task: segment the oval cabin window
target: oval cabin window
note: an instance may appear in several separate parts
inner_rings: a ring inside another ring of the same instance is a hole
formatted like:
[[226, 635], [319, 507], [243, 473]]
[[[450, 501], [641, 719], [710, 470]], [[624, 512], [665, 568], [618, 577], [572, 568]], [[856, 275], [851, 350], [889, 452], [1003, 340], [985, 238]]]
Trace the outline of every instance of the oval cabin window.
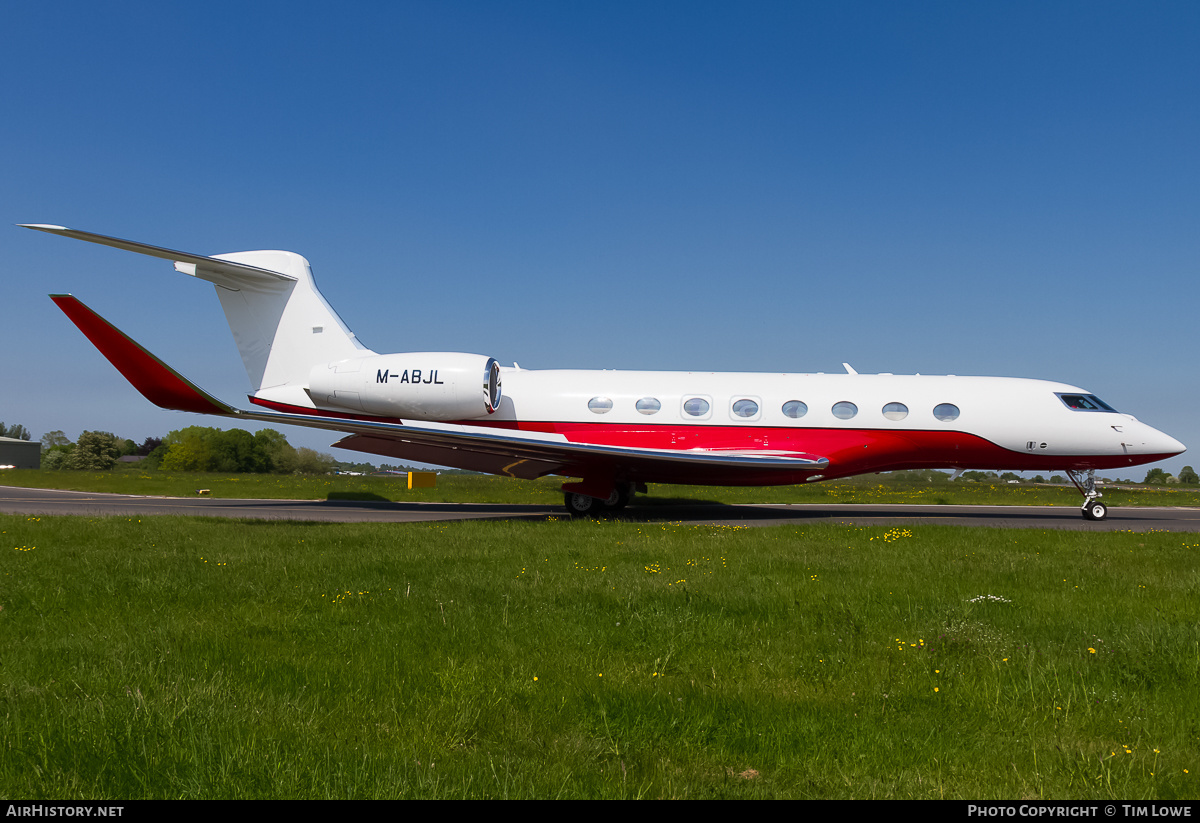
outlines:
[[858, 410], [855, 404], [848, 401], [842, 401], [835, 404], [832, 408], [832, 412], [835, 417], [839, 419], [846, 420], [850, 419], [856, 416]]
[[589, 410], [597, 414], [604, 414], [610, 411], [613, 407], [613, 402], [610, 398], [604, 397], [593, 397], [588, 403]]
[[646, 415], [651, 415], [657, 413], [661, 408], [661, 404], [658, 399], [651, 397], [646, 397], [637, 401], [636, 406], [637, 411]]
[[732, 411], [735, 416], [743, 418], [750, 418], [754, 417], [758, 414], [759, 408], [758, 404], [754, 401], [749, 399], [739, 399], [734, 402], [732, 406]]
[[808, 408], [804, 402], [796, 400], [790, 400], [785, 403], [782, 408], [783, 414], [788, 417], [794, 419], [802, 418], [807, 414]]
[[940, 421], [947, 422], [956, 420], [960, 414], [959, 408], [953, 404], [945, 403], [937, 405], [934, 409], [934, 417]]
[[905, 404], [897, 402], [887, 403], [883, 408], [883, 414], [886, 419], [897, 421], [902, 420], [907, 417], [909, 412], [908, 408]]
[[709, 413], [710, 405], [708, 401], [702, 398], [690, 398], [684, 402], [683, 407], [685, 413], [691, 416], [697, 417], [701, 417]]

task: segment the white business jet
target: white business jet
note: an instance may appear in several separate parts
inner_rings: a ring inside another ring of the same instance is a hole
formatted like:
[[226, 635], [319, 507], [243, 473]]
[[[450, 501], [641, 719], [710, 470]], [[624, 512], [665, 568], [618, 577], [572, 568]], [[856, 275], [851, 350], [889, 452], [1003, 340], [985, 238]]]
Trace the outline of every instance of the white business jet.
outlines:
[[740, 486], [800, 484], [873, 472], [929, 468], [1064, 471], [1083, 495], [1083, 517], [1102, 521], [1108, 512], [1095, 485], [1095, 470], [1131, 467], [1173, 457], [1186, 449], [1179, 441], [1114, 409], [1083, 388], [1034, 379], [880, 374], [809, 374], [532, 370], [502, 366], [486, 355], [446, 352], [375, 353], [359, 342], [318, 291], [307, 259], [287, 251], [254, 251], [202, 256], [52, 225], [30, 224], [29, 228], [173, 261], [177, 271], [214, 284], [250, 379], [252, 411], [235, 408], [201, 391], [71, 295], [51, 295], [54, 301], [112, 363], [147, 399], [164, 408], [247, 420], [322, 428], [346, 434], [334, 446], [393, 458], [529, 479], [553, 474], [578, 479], [563, 484], [567, 509], [575, 516], [621, 509], [649, 482]]

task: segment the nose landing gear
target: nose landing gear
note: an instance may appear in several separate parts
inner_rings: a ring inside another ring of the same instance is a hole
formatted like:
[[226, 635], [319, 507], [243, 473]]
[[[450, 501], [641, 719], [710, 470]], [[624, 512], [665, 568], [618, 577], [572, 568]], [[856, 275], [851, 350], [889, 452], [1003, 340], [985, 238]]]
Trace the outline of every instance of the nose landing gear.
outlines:
[[1069, 469], [1065, 472], [1085, 499], [1082, 509], [1084, 519], [1092, 521], [1104, 521], [1107, 516], [1107, 506], [1097, 500], [1103, 494], [1095, 489], [1095, 469], [1088, 470], [1085, 475], [1082, 471]]

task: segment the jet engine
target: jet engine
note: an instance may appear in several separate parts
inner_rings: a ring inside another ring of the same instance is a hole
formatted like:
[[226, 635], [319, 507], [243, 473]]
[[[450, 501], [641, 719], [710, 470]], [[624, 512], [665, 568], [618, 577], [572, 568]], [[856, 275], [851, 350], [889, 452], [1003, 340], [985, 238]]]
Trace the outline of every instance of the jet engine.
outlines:
[[500, 366], [494, 358], [466, 353], [422, 352], [381, 355], [339, 361], [315, 366], [310, 372], [308, 393], [317, 408], [359, 412], [373, 415], [416, 420], [445, 421], [478, 418], [495, 412], [501, 401]]

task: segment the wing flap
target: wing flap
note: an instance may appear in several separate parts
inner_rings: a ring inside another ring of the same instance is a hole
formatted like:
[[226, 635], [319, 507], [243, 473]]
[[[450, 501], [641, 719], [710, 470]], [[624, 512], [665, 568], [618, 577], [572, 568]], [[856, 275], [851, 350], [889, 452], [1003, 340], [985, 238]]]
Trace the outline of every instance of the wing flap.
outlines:
[[404, 460], [524, 479], [534, 479], [563, 470], [565, 464], [561, 461], [522, 458], [504, 454], [492, 454], [472, 449], [450, 446], [415, 443], [393, 438], [370, 435], [352, 435], [333, 444], [335, 447]]

